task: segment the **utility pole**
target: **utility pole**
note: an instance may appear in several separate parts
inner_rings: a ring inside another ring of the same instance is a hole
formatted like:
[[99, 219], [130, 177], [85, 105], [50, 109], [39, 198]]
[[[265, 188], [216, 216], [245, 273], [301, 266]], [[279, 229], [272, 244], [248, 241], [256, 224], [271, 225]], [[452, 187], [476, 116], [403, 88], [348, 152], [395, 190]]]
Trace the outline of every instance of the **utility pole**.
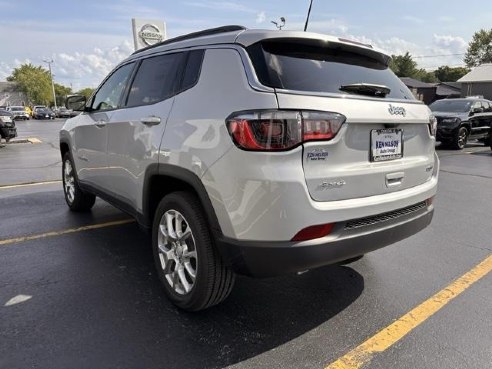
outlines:
[[304, 30], [305, 33], [307, 30], [308, 24], [311, 11], [313, 0], [310, 0], [310, 5], [308, 11], [306, 20]]
[[43, 62], [47, 63], [49, 67], [50, 79], [51, 79], [52, 91], [53, 95], [54, 103], [55, 110], [57, 110], [57, 106], [56, 99], [55, 91], [53, 77], [51, 68], [51, 64], [54, 62], [53, 59], [49, 60], [45, 59], [43, 59]]

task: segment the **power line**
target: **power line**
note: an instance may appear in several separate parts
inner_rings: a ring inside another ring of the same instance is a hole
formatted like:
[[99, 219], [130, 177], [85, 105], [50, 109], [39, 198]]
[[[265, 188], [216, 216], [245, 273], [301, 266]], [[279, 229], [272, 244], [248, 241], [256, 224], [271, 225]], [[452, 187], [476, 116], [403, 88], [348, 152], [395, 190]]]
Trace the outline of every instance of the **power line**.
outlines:
[[444, 54], [426, 55], [416, 56], [412, 56], [412, 58], [428, 58], [439, 57], [454, 56], [458, 56], [467, 55], [464, 53], [456, 53], [452, 54]]

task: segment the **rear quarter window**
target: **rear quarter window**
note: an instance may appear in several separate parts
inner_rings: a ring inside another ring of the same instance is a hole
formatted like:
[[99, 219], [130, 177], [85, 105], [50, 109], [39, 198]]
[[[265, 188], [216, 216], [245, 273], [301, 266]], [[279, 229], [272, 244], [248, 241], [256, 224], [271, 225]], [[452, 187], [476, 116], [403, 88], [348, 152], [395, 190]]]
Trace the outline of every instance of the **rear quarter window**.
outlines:
[[204, 50], [193, 50], [188, 53], [186, 64], [184, 71], [183, 78], [180, 89], [180, 92], [184, 91], [194, 86], [198, 81], [200, 74], [204, 53]]
[[184, 57], [184, 53], [175, 53], [156, 56], [142, 60], [130, 89], [127, 102], [128, 107], [150, 104], [158, 102], [170, 97], [175, 93], [175, 87], [176, 77]]
[[347, 94], [340, 90], [340, 86], [361, 83], [383, 85], [391, 89], [385, 98], [416, 100], [411, 92], [383, 61], [356, 52], [356, 48], [348, 50], [334, 44], [323, 46], [316, 40], [290, 41], [263, 41], [247, 48], [260, 82], [267, 86], [282, 89], [311, 92]]

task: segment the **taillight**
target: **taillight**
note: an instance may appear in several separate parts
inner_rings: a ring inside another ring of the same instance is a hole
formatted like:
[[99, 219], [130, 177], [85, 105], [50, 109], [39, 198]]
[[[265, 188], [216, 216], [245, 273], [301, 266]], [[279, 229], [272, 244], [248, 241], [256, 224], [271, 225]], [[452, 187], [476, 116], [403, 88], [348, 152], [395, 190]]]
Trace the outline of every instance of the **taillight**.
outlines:
[[428, 124], [430, 135], [434, 137], [436, 136], [437, 128], [437, 119], [435, 116], [431, 115], [429, 119], [429, 124]]
[[231, 115], [226, 121], [229, 132], [234, 142], [238, 147], [246, 150], [263, 151], [281, 151], [291, 149], [306, 141], [321, 140], [329, 140], [336, 136], [346, 118], [343, 115], [336, 113], [316, 111], [297, 111], [269, 110], [267, 111], [261, 111], [243, 112]]

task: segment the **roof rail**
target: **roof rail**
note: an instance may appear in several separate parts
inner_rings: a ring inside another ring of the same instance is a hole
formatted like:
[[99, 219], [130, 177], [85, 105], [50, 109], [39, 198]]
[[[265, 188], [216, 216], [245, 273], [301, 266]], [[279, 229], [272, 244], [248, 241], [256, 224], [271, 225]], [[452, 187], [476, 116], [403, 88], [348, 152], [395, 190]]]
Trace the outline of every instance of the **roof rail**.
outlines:
[[246, 30], [247, 28], [243, 26], [237, 25], [229, 25], [225, 26], [220, 27], [203, 30], [176, 37], [154, 44], [138, 50], [131, 54], [134, 55], [147, 50], [157, 47], [173, 43], [205, 36], [213, 35], [223, 33], [229, 32]]

